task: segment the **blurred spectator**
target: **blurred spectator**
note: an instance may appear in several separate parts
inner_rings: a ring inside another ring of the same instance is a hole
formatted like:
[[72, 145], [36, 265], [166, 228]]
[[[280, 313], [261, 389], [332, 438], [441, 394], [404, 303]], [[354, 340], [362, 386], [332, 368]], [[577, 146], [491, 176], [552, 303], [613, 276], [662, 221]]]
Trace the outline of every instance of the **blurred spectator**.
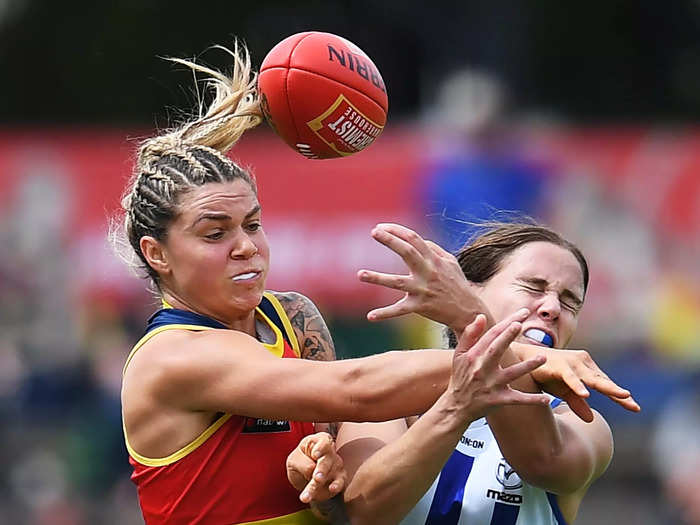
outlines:
[[447, 249], [454, 251], [463, 245], [473, 231], [472, 223], [494, 218], [494, 212], [507, 211], [531, 215], [540, 209], [542, 202], [544, 167], [529, 160], [521, 142], [508, 125], [505, 118], [506, 94], [504, 88], [495, 77], [482, 72], [463, 69], [447, 77], [439, 89], [429, 123], [428, 158], [418, 190], [417, 201], [421, 207], [426, 205], [429, 224], [437, 240]]
[[696, 376], [687, 389], [678, 395], [667, 400], [667, 405], [656, 424], [652, 452], [657, 473], [661, 480], [668, 504], [669, 524], [674, 520], [689, 525], [700, 525], [700, 441], [700, 376]]

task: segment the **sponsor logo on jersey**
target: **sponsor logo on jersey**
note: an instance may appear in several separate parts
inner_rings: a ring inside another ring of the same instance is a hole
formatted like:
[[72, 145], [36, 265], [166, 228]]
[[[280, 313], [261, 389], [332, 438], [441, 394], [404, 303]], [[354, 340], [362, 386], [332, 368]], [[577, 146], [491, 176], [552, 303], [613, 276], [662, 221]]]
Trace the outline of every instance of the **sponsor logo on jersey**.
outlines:
[[462, 435], [460, 439], [461, 444], [478, 449], [483, 449], [486, 443], [482, 440], [472, 439], [466, 436]]
[[523, 486], [521, 478], [507, 462], [505, 458], [501, 458], [496, 470], [496, 480], [507, 490], [513, 490], [521, 488]]
[[258, 433], [281, 432], [290, 432], [290, 425], [288, 421], [280, 420], [272, 420], [260, 418], [247, 418], [242, 433]]
[[522, 495], [518, 494], [511, 494], [503, 491], [499, 491], [495, 489], [487, 489], [486, 496], [488, 498], [496, 500], [500, 502], [511, 504], [518, 505], [522, 504], [523, 500]]
[[341, 156], [346, 156], [362, 150], [374, 141], [382, 131], [384, 127], [372, 121], [355, 107], [342, 93], [331, 106], [321, 115], [307, 123], [310, 129], [333, 150]]

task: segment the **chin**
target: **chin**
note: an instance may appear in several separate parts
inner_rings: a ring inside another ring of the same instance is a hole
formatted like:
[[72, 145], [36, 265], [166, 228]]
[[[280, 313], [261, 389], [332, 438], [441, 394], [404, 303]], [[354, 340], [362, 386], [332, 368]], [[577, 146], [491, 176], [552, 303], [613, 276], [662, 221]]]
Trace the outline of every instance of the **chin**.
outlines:
[[240, 294], [230, 298], [230, 304], [237, 309], [253, 310], [261, 303], [263, 296], [263, 290], [250, 290], [243, 294]]

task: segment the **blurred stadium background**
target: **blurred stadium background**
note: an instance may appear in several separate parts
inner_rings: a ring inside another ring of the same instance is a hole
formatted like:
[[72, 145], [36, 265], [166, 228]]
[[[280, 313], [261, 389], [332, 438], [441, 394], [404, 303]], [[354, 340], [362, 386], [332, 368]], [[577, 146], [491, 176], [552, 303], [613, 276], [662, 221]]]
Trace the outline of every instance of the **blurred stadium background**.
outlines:
[[[42, 525], [141, 524], [121, 435], [119, 396], [121, 365], [154, 305], [143, 280], [132, 277], [106, 243], [108, 219], [116, 212], [137, 139], [168, 123], [194, 104], [191, 75], [158, 57], [200, 55], [210, 44], [232, 44], [234, 34], [246, 40], [256, 65], [276, 42], [295, 32], [312, 29], [337, 33], [355, 42], [371, 56], [384, 76], [390, 99], [389, 123], [378, 142], [357, 156], [339, 161], [307, 161], [287, 147], [265, 126], [245, 137], [231, 154], [256, 172], [272, 253], [271, 289], [295, 289], [315, 299], [328, 319], [341, 357], [363, 355], [389, 348], [419, 347], [436, 344], [418, 318], [369, 325], [363, 313], [393, 297], [356, 281], [357, 268], [399, 269], [399, 261], [371, 242], [368, 230], [378, 221], [402, 222], [454, 249], [469, 230], [468, 222], [493, 215], [494, 210], [520, 210], [554, 226], [582, 246], [592, 266], [592, 282], [574, 347], [587, 347], [612, 377], [631, 389], [645, 410], [635, 417], [595, 397], [593, 403], [609, 420], [617, 441], [614, 463], [586, 498], [578, 524], [683, 524], [679, 502], [699, 500], [700, 383], [700, 7], [698, 0], [594, 0], [587, 2], [492, 0], [488, 2], [330, 1], [193, 2], [153, 0], [115, 2], [0, 0], [0, 369], [0, 523]], [[224, 56], [210, 51], [200, 56], [205, 62], [222, 67]]]

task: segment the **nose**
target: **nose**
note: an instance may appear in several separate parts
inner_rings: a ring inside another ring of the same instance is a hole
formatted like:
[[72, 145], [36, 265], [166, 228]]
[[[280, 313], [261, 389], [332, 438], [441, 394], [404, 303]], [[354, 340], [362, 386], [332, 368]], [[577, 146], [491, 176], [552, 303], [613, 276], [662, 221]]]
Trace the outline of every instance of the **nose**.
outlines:
[[541, 302], [537, 309], [538, 315], [542, 318], [549, 321], [555, 321], [559, 318], [561, 311], [561, 305], [557, 294], [545, 293]]
[[243, 260], [248, 259], [257, 254], [258, 250], [257, 246], [250, 237], [246, 234], [242, 234], [238, 241], [232, 248], [230, 255], [232, 259], [239, 259]]

